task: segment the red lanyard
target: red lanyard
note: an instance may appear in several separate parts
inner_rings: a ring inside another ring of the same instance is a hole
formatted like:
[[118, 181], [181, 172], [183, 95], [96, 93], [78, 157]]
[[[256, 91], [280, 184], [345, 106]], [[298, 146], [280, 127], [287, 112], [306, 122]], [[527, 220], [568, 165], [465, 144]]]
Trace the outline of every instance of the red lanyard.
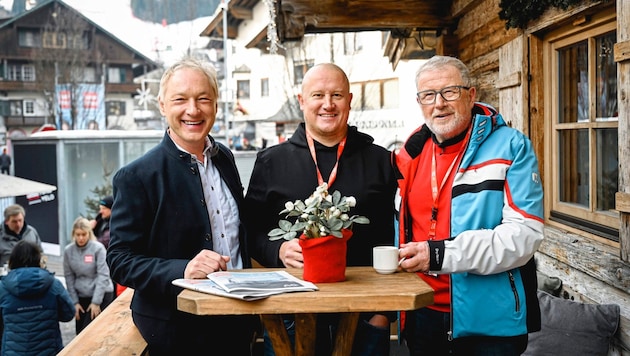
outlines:
[[[338, 146], [336, 162], [331, 172], [327, 183], [329, 188], [331, 187], [336, 178], [339, 160], [344, 149], [346, 141], [346, 136], [340, 142]], [[323, 178], [318, 166], [317, 162], [316, 153], [314, 145], [314, 141], [310, 134], [306, 132], [307, 141], [311, 155], [316, 167], [318, 181], [318, 185], [322, 185], [324, 182]]]
[[438, 188], [437, 181], [436, 154], [436, 148], [437, 146], [434, 142], [433, 147], [432, 163], [431, 172], [431, 183], [433, 203], [431, 213], [431, 222], [428, 234], [429, 236], [429, 240], [433, 240], [436, 235], [436, 231], [438, 207], [439, 196], [453, 169], [459, 160], [460, 155], [466, 146], [470, 130], [462, 145], [462, 147], [455, 158], [454, 158], [445, 174], [439, 187]]

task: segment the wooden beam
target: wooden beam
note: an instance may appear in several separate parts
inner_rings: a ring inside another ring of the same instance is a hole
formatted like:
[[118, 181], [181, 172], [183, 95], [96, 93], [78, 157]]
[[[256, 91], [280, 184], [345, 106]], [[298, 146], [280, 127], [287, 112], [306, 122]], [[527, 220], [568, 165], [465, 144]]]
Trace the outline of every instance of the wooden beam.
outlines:
[[630, 59], [630, 41], [622, 41], [624, 42], [619, 42], [615, 44], [614, 45], [614, 58], [615, 62], [620, 63], [618, 62], [626, 61]]
[[233, 17], [240, 20], [249, 20], [253, 19], [253, 13], [252, 9], [250, 9], [243, 7], [236, 6], [232, 7], [230, 6], [229, 10], [229, 14]]
[[366, 0], [348, 0], [344, 1], [334, 0], [277, 0], [278, 13], [284, 22], [284, 31], [286, 39], [301, 38], [300, 34], [309, 33], [346, 31], [369, 30], [385, 30], [395, 28], [410, 28], [439, 29], [449, 27], [451, 23], [451, 18], [449, 14], [450, 1], [438, 0], [427, 0], [423, 1], [413, 0], [382, 1]]
[[630, 193], [618, 192], [617, 192], [615, 196], [616, 203], [616, 207], [615, 209], [621, 212], [628, 213], [630, 213]]
[[496, 85], [497, 89], [503, 89], [511, 87], [520, 86], [521, 84], [521, 71], [516, 71], [518, 72], [511, 73], [511, 74], [504, 77], [499, 78]]

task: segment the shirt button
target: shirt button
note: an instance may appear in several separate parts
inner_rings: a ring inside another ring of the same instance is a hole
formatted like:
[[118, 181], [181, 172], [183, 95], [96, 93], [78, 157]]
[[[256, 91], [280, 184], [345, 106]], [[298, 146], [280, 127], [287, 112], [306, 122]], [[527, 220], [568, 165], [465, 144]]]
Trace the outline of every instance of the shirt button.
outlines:
[[216, 212], [216, 214], [220, 214], [220, 210], [217, 209]]

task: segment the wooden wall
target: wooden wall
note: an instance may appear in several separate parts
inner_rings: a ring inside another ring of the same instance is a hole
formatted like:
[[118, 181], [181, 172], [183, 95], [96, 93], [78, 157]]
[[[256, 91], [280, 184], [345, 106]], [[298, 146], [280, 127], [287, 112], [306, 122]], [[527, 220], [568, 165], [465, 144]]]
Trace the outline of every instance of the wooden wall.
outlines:
[[[545, 79], [543, 75], [543, 37], [545, 32], [585, 14], [591, 14], [616, 5], [618, 42], [615, 48], [615, 58], [618, 63], [619, 145], [619, 162], [630, 161], [630, 0], [594, 1], [587, 0], [566, 10], [551, 8], [538, 19], [531, 22], [525, 30], [505, 30], [505, 22], [499, 19], [499, 0], [454, 0], [452, 8], [453, 17], [459, 21], [453, 33], [457, 40], [458, 57], [467, 64], [476, 78], [479, 91], [478, 100], [486, 102], [497, 107], [509, 124], [529, 136], [539, 159], [543, 180], [545, 162], [550, 159], [550, 147], [545, 146], [546, 125], [544, 111]], [[565, 297], [589, 303], [615, 303], [621, 306], [621, 326], [609, 355], [630, 355], [630, 246], [630, 166], [621, 163], [619, 171], [619, 192], [617, 196], [617, 209], [621, 212], [620, 227], [621, 244], [608, 244], [548, 225], [545, 230], [545, 239], [537, 254], [538, 270], [545, 275], [559, 277], [564, 283]]]

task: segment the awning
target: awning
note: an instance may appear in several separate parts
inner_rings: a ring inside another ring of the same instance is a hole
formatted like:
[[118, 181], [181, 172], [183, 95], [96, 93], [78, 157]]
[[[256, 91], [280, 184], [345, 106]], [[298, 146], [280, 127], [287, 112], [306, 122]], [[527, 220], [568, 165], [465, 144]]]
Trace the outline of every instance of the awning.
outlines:
[[5, 197], [13, 197], [41, 193], [47, 193], [57, 190], [56, 186], [43, 183], [27, 179], [4, 174], [0, 174], [0, 198]]

